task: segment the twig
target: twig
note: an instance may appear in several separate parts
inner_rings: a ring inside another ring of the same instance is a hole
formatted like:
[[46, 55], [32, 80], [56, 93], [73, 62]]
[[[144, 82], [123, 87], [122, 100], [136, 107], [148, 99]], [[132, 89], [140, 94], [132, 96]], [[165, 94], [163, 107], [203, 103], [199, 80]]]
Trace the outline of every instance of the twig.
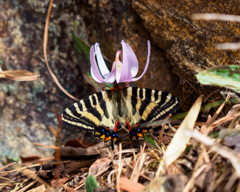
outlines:
[[117, 181], [117, 192], [120, 192], [120, 179], [122, 168], [122, 160], [121, 162], [122, 156], [122, 145], [120, 142], [119, 147], [119, 162], [118, 166]]
[[17, 162], [12, 162], [14, 163], [11, 163], [1, 168], [0, 167], [0, 172], [4, 169], [16, 163]]
[[26, 186], [24, 187], [20, 190], [17, 192], [22, 192], [26, 191], [26, 190], [37, 182], [37, 180], [34, 181], [30, 183]]
[[140, 156], [140, 159], [138, 167], [136, 176], [135, 181], [136, 182], [138, 182], [139, 177], [140, 173], [141, 170], [143, 165], [146, 154], [144, 153], [146, 145], [146, 143], [144, 143]]
[[215, 113], [214, 115], [207, 124], [206, 126], [208, 129], [210, 125], [214, 122], [216, 118], [222, 110], [226, 102], [230, 99], [229, 95], [228, 95], [225, 100], [218, 109]]
[[34, 144], [32, 145], [39, 146], [52, 149], [58, 149], [60, 147], [52, 146], [45, 145], [38, 143], [33, 143]]
[[45, 61], [49, 72], [54, 81], [59, 88], [68, 96], [72, 99], [78, 101], [80, 100], [70, 94], [63, 88], [54, 74], [51, 69], [48, 63], [47, 56], [47, 49], [48, 33], [48, 28], [49, 24], [50, 16], [53, 0], [50, 0], [47, 16], [45, 25], [44, 34], [43, 49]]
[[190, 180], [188, 182], [186, 186], [184, 187], [183, 192], [187, 192], [191, 190], [193, 186], [196, 179], [208, 165], [209, 164], [205, 164], [201, 166], [197, 171], [193, 172], [193, 173]]

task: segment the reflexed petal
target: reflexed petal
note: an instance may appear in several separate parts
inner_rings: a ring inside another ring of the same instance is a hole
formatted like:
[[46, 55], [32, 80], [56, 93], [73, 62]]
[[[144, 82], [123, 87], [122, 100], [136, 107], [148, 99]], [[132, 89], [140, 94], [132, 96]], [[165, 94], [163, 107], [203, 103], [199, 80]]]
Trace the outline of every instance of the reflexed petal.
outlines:
[[129, 55], [128, 52], [129, 50], [128, 49], [124, 42], [122, 42], [123, 46], [122, 45], [123, 58], [122, 65], [121, 76], [119, 82], [130, 82], [132, 81], [131, 66], [130, 61], [131, 63], [131, 58], [128, 57], [133, 54], [130, 53]]
[[149, 40], [147, 41], [148, 45], [148, 55], [145, 67], [143, 72], [140, 76], [136, 78], [132, 78], [132, 81], [137, 81], [138, 80], [146, 73], [149, 63], [151, 50], [150, 41]]
[[100, 73], [98, 67], [96, 63], [95, 57], [95, 53], [93, 45], [90, 50], [90, 56], [91, 70], [91, 74], [94, 80], [99, 83], [103, 83], [105, 82]]
[[98, 80], [98, 79], [95, 75], [93, 71], [92, 67], [90, 67], [90, 71], [91, 75], [94, 80], [95, 81], [99, 83], [103, 83], [103, 82]]
[[107, 76], [109, 77], [103, 80], [107, 83], [113, 83], [115, 81], [116, 77], [116, 64], [114, 61], [112, 68], [112, 70], [109, 76]]
[[100, 72], [104, 78], [107, 78], [110, 74], [110, 72], [105, 62], [101, 53], [101, 51], [98, 43], [95, 43], [94, 49], [95, 47], [95, 52], [97, 60], [98, 65]]
[[130, 65], [131, 73], [132, 77], [135, 77], [137, 75], [138, 71], [138, 61], [136, 56], [131, 47], [126, 43], [122, 40], [122, 42], [121, 42], [123, 50], [126, 50], [124, 51], [123, 52], [123, 58], [124, 56], [126, 57], [128, 61], [128, 65]]

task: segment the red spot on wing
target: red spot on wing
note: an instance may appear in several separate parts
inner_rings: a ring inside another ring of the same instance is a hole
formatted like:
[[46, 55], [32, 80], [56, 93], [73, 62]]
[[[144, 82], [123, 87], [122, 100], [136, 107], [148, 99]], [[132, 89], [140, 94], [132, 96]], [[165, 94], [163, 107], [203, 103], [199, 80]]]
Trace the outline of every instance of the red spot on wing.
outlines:
[[126, 123], [128, 127], [129, 131], [131, 131], [131, 128], [127, 120]]
[[118, 119], [115, 124], [115, 132], [117, 132], [117, 128], [119, 123]]

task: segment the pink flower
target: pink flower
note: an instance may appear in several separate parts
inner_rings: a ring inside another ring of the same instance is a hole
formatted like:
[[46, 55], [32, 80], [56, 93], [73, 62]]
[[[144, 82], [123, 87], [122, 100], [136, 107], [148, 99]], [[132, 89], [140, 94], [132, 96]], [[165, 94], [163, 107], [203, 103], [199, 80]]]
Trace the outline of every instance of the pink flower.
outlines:
[[[104, 60], [98, 43], [95, 43], [95, 45], [91, 47], [90, 51], [91, 73], [92, 77], [96, 82], [101, 83], [113, 83], [115, 80], [117, 83], [126, 82], [136, 81], [138, 80], [144, 75], [147, 70], [149, 64], [150, 54], [150, 41], [147, 41], [148, 45], [148, 53], [147, 60], [144, 71], [143, 72], [140, 76], [136, 78], [135, 76], [137, 75], [139, 67], [137, 58], [131, 47], [126, 43], [123, 41], [121, 42], [122, 46], [122, 51], [121, 50], [117, 51], [115, 59], [112, 66], [112, 71], [110, 72]], [[119, 57], [122, 52], [122, 62], [119, 59]], [[95, 54], [97, 59], [97, 63], [96, 64]]]

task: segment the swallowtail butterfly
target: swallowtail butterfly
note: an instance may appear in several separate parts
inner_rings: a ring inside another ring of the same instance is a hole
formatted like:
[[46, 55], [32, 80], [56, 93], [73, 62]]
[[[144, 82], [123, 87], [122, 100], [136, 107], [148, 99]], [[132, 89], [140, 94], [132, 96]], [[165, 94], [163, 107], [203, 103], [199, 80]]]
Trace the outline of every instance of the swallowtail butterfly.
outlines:
[[[130, 139], [136, 139], [139, 147], [139, 138], [144, 138], [144, 133], [148, 132], [150, 128], [138, 128], [138, 122], [150, 122], [164, 118], [173, 113], [179, 108], [181, 101], [179, 98], [169, 93], [155, 90], [135, 87], [123, 87], [116, 83], [111, 89], [99, 92], [89, 96], [75, 103], [71, 106], [65, 109], [62, 115], [62, 119], [65, 126], [81, 129], [88, 131], [94, 132], [94, 136], [106, 142], [110, 141], [112, 144], [112, 148], [114, 147], [113, 143], [118, 139], [118, 130], [125, 127], [129, 132]], [[124, 119], [124, 122], [121, 120]]]

